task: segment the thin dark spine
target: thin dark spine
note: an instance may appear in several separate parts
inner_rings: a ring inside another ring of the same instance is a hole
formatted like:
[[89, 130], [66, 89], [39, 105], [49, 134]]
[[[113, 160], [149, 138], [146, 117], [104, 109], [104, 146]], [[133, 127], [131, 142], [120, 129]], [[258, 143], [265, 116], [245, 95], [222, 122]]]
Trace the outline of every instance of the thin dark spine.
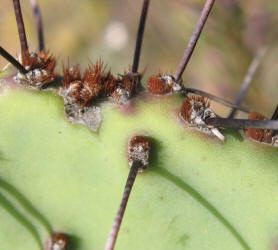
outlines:
[[275, 110], [271, 118], [271, 120], [278, 120], [278, 105], [277, 105]]
[[207, 0], [202, 11], [198, 21], [195, 27], [195, 29], [191, 37], [189, 42], [182, 59], [176, 71], [175, 75], [175, 79], [176, 81], [180, 81], [183, 73], [190, 59], [196, 45], [198, 41], [200, 35], [206, 22], [212, 8], [215, 1], [216, 0]]
[[246, 128], [267, 129], [269, 129], [278, 130], [278, 120], [258, 120], [242, 119], [222, 118], [207, 118], [206, 121], [205, 121], [207, 125], [211, 125], [217, 127], [222, 127], [237, 128], [241, 129]]
[[129, 197], [139, 169], [141, 167], [141, 163], [138, 161], [134, 161], [134, 162], [131, 167], [127, 180], [124, 191], [122, 199], [117, 213], [111, 230], [105, 247], [105, 250], [112, 250], [114, 249], [117, 237], [121, 224], [123, 217], [127, 204]]
[[13, 0], [14, 9], [17, 23], [18, 31], [20, 40], [21, 48], [22, 57], [23, 61], [23, 66], [24, 64], [24, 56], [28, 54], [28, 45], [23, 21], [21, 9], [19, 0]]
[[[277, 105], [275, 110], [271, 118], [271, 120], [278, 120], [278, 105]], [[274, 136], [278, 135], [278, 130], [274, 130], [273, 132], [273, 136]]]
[[191, 88], [184, 88], [183, 92], [184, 94], [191, 93], [196, 94], [202, 96], [204, 96], [212, 100], [227, 106], [230, 107], [231, 107], [246, 113], [250, 113], [250, 110], [244, 107], [238, 106], [223, 99], [215, 96], [204, 91]]
[[22, 73], [25, 74], [28, 72], [17, 60], [4, 49], [0, 46], [0, 54], [15, 67]]
[[147, 0], [144, 0], [141, 15], [138, 29], [136, 43], [135, 49], [133, 62], [132, 69], [132, 73], [137, 73], [138, 71], [139, 62], [141, 49], [142, 45], [142, 41], [144, 32], [145, 24], [148, 10], [149, 2], [151, 1]]
[[[264, 55], [266, 51], [266, 49], [264, 48], [260, 48], [257, 53], [253, 59], [248, 69], [247, 73], [244, 78], [241, 89], [235, 103], [235, 105], [239, 106], [241, 102], [246, 94], [247, 91], [254, 77], [262, 58]], [[228, 117], [229, 118], [233, 118], [235, 115], [237, 111], [235, 108], [233, 108], [230, 113]]]
[[45, 48], [44, 43], [43, 29], [41, 13], [36, 0], [30, 0], [30, 1], [33, 11], [36, 25], [38, 34], [39, 48], [40, 51], [44, 51]]

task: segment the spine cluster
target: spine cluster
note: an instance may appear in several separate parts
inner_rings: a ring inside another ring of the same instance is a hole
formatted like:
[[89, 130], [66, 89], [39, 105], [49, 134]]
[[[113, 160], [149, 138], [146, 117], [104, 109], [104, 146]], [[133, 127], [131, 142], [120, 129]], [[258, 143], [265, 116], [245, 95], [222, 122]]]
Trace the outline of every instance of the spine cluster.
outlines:
[[55, 57], [49, 54], [49, 52], [42, 51], [38, 53], [33, 52], [29, 53], [29, 52], [22, 54], [19, 58], [19, 62], [21, 62], [25, 69], [26, 69], [27, 73], [18, 72], [14, 78], [17, 83], [39, 89], [51, 82], [57, 77], [57, 74], [55, 73], [56, 59]]
[[[271, 145], [278, 147], [278, 136], [277, 131], [270, 129], [260, 129], [252, 128], [248, 128], [244, 130], [245, 134], [251, 139], [258, 142]], [[252, 120], [265, 120], [265, 119], [264, 115], [259, 113], [253, 112], [251, 112], [248, 118]]]

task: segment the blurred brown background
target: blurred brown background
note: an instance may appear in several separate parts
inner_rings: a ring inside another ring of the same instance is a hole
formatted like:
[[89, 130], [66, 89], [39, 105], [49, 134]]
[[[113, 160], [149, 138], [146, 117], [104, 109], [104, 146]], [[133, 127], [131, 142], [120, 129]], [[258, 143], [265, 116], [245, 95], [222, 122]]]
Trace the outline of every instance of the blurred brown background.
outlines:
[[[243, 104], [253, 109], [263, 112], [270, 117], [278, 101], [278, 5], [277, 0], [243, 0], [217, 0], [215, 4], [195, 51], [183, 77], [186, 86], [204, 90], [234, 102], [244, 76], [253, 57], [260, 46], [268, 46], [268, 51], [261, 63]], [[80, 63], [84, 69], [89, 59], [95, 61], [101, 57], [111, 67], [113, 74], [121, 73], [131, 65], [138, 23], [143, 0], [38, 0], [42, 12], [46, 47], [59, 59], [58, 69], [61, 73], [61, 64], [69, 59], [74, 63]], [[144, 83], [149, 76], [158, 72], [174, 73], [196, 23], [205, 0], [152, 0], [150, 4], [141, 57], [140, 70], [147, 66]], [[0, 9], [0, 44], [15, 56], [20, 50], [18, 34], [11, 0], [1, 0]], [[32, 11], [28, 0], [21, 1], [27, 37], [31, 50], [37, 50], [38, 45], [36, 31]], [[222, 106], [213, 104], [219, 114], [224, 115], [229, 110]], [[0, 69], [7, 63], [4, 59], [0, 57]]]

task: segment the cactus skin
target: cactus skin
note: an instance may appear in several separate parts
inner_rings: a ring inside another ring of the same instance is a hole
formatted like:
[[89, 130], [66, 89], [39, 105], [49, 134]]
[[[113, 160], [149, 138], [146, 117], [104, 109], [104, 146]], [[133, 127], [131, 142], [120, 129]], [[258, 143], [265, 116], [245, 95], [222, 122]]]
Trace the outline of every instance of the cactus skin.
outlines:
[[36, 250], [46, 242], [51, 230], [64, 232], [68, 234], [72, 243], [72, 249], [86, 250], [103, 248], [120, 201], [127, 174], [129, 170], [126, 154], [126, 145], [129, 137], [139, 132], [147, 135], [153, 138], [154, 146], [149, 169], [137, 177], [118, 238], [116, 249], [232, 249], [273, 249], [278, 239], [278, 230], [277, 226], [278, 210], [277, 204], [278, 190], [277, 148], [273, 148], [250, 141], [234, 131], [227, 130], [223, 133], [228, 140], [224, 143], [182, 125], [176, 113], [183, 100], [177, 96], [170, 96], [158, 98], [142, 97], [136, 98], [133, 110], [126, 113], [109, 104], [103, 105], [103, 119], [99, 132], [95, 133], [83, 126], [69, 124], [64, 117], [62, 100], [50, 93], [11, 88], [6, 88], [1, 90], [0, 103], [0, 222], [0, 241], [2, 249]]

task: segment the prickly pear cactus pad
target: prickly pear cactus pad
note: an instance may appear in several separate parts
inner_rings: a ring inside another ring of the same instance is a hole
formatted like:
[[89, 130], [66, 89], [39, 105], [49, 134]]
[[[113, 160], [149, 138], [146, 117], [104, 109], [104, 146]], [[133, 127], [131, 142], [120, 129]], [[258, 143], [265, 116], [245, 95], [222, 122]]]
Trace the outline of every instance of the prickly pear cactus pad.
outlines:
[[[87, 66], [68, 60], [62, 63], [62, 67], [56, 67], [62, 60], [45, 46], [42, 17], [37, 0], [30, 1], [34, 17], [39, 48], [34, 50], [28, 44], [23, 17], [19, 0], [12, 0], [20, 44], [20, 51], [15, 58], [9, 49], [0, 44], [0, 54], [8, 63], [0, 73], [0, 250], [81, 250], [106, 249], [137, 250], [141, 249], [162, 250], [197, 250], [201, 249], [212, 250], [278, 250], [278, 105], [269, 118], [255, 109], [251, 109], [242, 105], [242, 101], [268, 48], [264, 45], [258, 46], [244, 78], [238, 95], [234, 102], [197, 88], [191, 88], [182, 77], [216, 0], [206, 0], [181, 60], [174, 73], [159, 71], [146, 75], [146, 70], [139, 71], [139, 66], [143, 37], [150, 1], [143, 0], [135, 44], [132, 66], [115, 73], [102, 58], [89, 60]], [[229, 107], [229, 114], [224, 116], [219, 113], [215, 103]], [[245, 113], [245, 119], [236, 117], [238, 111]]]
[[176, 112], [182, 100], [176, 96], [157, 98], [142, 97], [135, 100], [132, 112], [126, 113], [111, 104], [103, 104], [103, 119], [99, 133], [91, 132], [87, 127], [80, 125], [72, 125], [65, 120], [62, 100], [52, 94], [13, 88], [7, 88], [1, 92], [0, 103], [0, 144], [1, 154], [0, 181], [1, 227], [0, 240], [2, 249], [42, 249], [51, 231], [58, 231], [67, 233], [74, 244], [73, 249], [98, 249], [104, 246], [115, 213], [117, 209], [128, 170], [126, 147], [128, 138], [137, 133], [142, 133], [152, 138], [153, 144], [150, 167], [137, 177], [117, 243], [117, 249], [160, 249], [272, 249], [278, 237], [277, 219], [278, 215], [277, 199], [278, 191], [277, 149], [262, 145], [243, 138], [236, 132], [225, 131], [226, 143], [182, 126]]

